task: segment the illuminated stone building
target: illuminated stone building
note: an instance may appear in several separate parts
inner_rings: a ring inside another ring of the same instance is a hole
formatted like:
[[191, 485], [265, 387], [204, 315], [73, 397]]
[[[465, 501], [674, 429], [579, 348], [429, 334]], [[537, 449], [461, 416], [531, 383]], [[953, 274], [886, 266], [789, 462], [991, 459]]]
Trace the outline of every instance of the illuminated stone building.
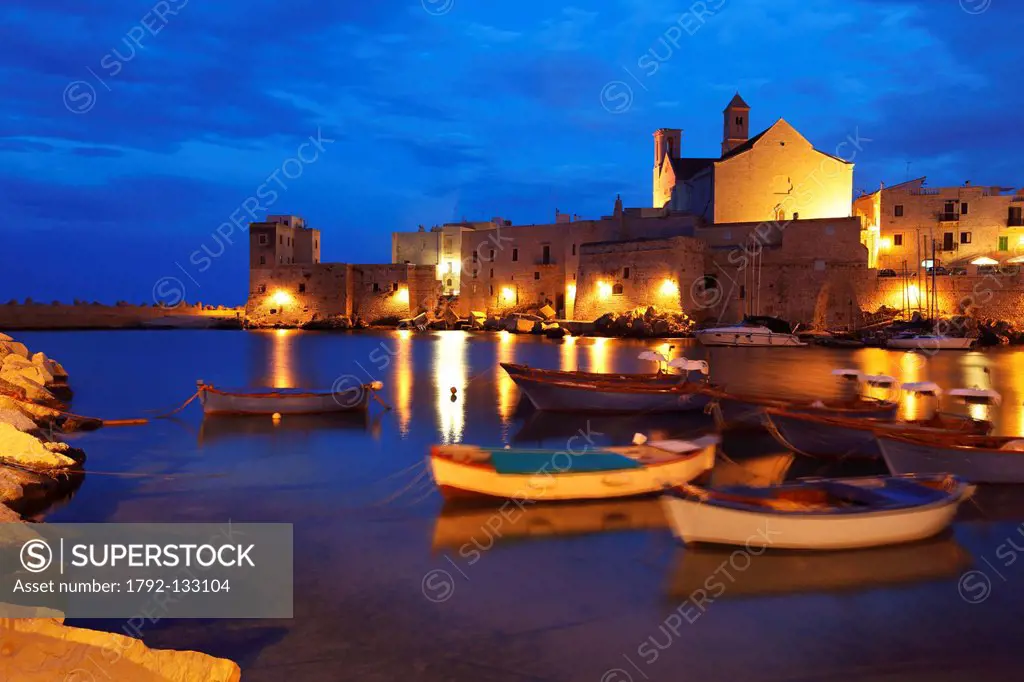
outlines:
[[925, 187], [925, 178], [921, 177], [858, 197], [854, 202], [854, 211], [863, 223], [862, 241], [869, 250], [869, 267], [914, 272], [930, 264], [934, 242], [936, 264], [949, 268], [961, 266], [973, 274], [978, 267], [1021, 263], [1024, 252], [1024, 190], [1016, 193], [1011, 189], [966, 183], [962, 186], [933, 188]]
[[[618, 197], [609, 216], [582, 220], [558, 211], [552, 224], [514, 225], [504, 219], [446, 224], [434, 229], [393, 233], [391, 265], [319, 264], [319, 234], [312, 238], [317, 253], [306, 253], [306, 236], [285, 234], [280, 224], [253, 224], [248, 314], [268, 323], [290, 324], [331, 315], [362, 316], [368, 323], [433, 309], [442, 296], [463, 316], [474, 310], [497, 314], [549, 305], [563, 318], [591, 320], [605, 312], [650, 305], [729, 321], [750, 312], [828, 324], [848, 322], [857, 306], [857, 294], [867, 280], [867, 250], [861, 243], [861, 220], [851, 216], [853, 164], [817, 150], [783, 119], [753, 137], [748, 137], [750, 108], [737, 94], [725, 109], [720, 158], [682, 157], [682, 130], [663, 128], [655, 132], [654, 207], [626, 209]], [[307, 230], [300, 220], [295, 230]]]

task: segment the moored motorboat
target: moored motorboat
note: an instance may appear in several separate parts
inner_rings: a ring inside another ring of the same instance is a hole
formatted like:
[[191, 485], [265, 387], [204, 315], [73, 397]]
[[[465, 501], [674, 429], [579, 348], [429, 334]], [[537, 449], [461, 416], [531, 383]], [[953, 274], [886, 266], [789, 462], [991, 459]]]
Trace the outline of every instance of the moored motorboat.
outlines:
[[713, 467], [718, 437], [705, 436], [691, 441], [672, 440], [647, 442], [624, 447], [601, 448], [576, 455], [553, 449], [507, 449], [462, 445], [440, 445], [432, 447], [428, 460], [435, 483], [446, 498], [490, 498], [539, 501], [555, 501], [623, 498], [657, 493], [666, 487], [688, 482]]
[[197, 392], [205, 414], [265, 415], [280, 414], [312, 414], [336, 412], [365, 411], [374, 392], [382, 388], [380, 381], [360, 385], [354, 384], [338, 390], [314, 390], [291, 388], [263, 388], [221, 389], [200, 380], [197, 384]]
[[961, 502], [973, 494], [974, 487], [953, 475], [916, 475], [901, 477], [875, 477], [836, 479], [810, 479], [768, 488], [732, 488], [714, 491], [687, 485], [676, 488], [662, 498], [674, 534], [686, 544], [703, 543], [778, 549], [829, 550], [864, 548], [916, 541], [934, 536], [950, 525]]
[[777, 408], [766, 408], [763, 413], [764, 423], [768, 431], [782, 446], [795, 453], [816, 458], [859, 458], [876, 459], [882, 457], [876, 436], [880, 434], [911, 435], [919, 433], [949, 434], [953, 433], [983, 435], [989, 433], [992, 427], [991, 422], [948, 413], [938, 413], [926, 420], [902, 421], [885, 421], [793, 412]]
[[895, 474], [914, 472], [924, 474], [943, 472], [954, 474], [974, 483], [1013, 484], [1024, 484], [1024, 438], [1013, 437], [952, 435], [940, 433], [888, 434], [878, 433], [877, 437], [882, 454], [890, 471]]
[[512, 378], [537, 410], [606, 413], [633, 413], [678, 412], [704, 409], [710, 400], [706, 385], [690, 382], [667, 386], [655, 384], [595, 381], [589, 382], [576, 380], [562, 381], [520, 375]]
[[808, 345], [801, 341], [785, 321], [767, 317], [747, 317], [739, 324], [707, 328], [695, 331], [694, 335], [703, 346], [757, 346], [761, 347], [784, 346], [794, 347]]

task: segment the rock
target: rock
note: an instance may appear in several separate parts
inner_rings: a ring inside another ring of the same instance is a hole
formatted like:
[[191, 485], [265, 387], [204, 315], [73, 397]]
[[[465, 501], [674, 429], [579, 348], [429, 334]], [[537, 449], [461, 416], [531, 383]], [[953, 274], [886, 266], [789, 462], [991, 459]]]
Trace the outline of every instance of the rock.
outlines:
[[[61, 412], [54, 408], [16, 399], [9, 396], [0, 394], [0, 409], [20, 412], [38, 424], [58, 419], [62, 416]], [[24, 390], [16, 386], [11, 387], [15, 389]], [[0, 381], [0, 386], [5, 382]]]
[[1, 332], [0, 333], [0, 342], [9, 342], [13, 341], [13, 338]]
[[595, 330], [599, 332], [609, 332], [612, 328], [616, 319], [616, 314], [610, 312], [602, 315], [594, 321]]
[[43, 405], [56, 407], [61, 405], [60, 401], [41, 384], [32, 379], [17, 372], [10, 371], [0, 371], [0, 379], [23, 389], [27, 400], [36, 403]]
[[657, 336], [664, 336], [669, 334], [671, 330], [670, 323], [667, 319], [657, 319], [652, 324], [652, 333]]
[[11, 354], [18, 355], [28, 360], [29, 356], [27, 347], [23, 344], [13, 341], [0, 341], [0, 360]]
[[150, 649], [140, 640], [120, 634], [88, 630], [64, 625], [62, 617], [36, 618], [0, 618], [0, 642], [4, 643], [4, 656], [0, 658], [0, 678], [22, 682], [48, 682], [52, 680], [81, 681], [106, 679], [139, 682], [188, 682], [194, 680], [209, 682], [240, 682], [241, 670], [234, 662], [197, 652]]
[[31, 433], [37, 429], [36, 423], [24, 413], [20, 410], [14, 409], [0, 408], [0, 423], [5, 423], [10, 425], [22, 432]]
[[31, 360], [32, 364], [41, 367], [47, 371], [53, 376], [55, 381], [59, 382], [63, 381], [66, 382], [68, 378], [68, 374], [64, 368], [59, 363], [49, 358], [43, 352], [38, 352], [32, 355]]
[[43, 386], [54, 383], [55, 379], [52, 373], [43, 367], [35, 364], [31, 361], [18, 355], [10, 354], [3, 359], [2, 367], [0, 365], [0, 374], [12, 373], [16, 373], [28, 378]]
[[7, 462], [30, 469], [42, 471], [65, 470], [77, 467], [78, 463], [71, 457], [60, 452], [54, 452], [45, 444], [34, 436], [22, 432], [10, 424], [0, 422], [0, 462]]

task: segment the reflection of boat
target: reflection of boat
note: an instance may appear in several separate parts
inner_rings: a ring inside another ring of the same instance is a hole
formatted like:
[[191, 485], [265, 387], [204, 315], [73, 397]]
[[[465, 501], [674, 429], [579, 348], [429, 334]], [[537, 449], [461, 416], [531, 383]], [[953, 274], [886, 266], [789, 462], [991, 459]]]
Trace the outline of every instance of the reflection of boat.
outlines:
[[243, 415], [211, 415], [202, 421], [199, 432], [199, 442], [204, 445], [237, 437], [245, 438], [253, 436], [269, 436], [277, 434], [293, 434], [316, 431], [339, 430], [365, 430], [370, 424], [368, 412], [343, 412], [320, 414], [295, 414], [279, 420], [247, 418]]
[[457, 547], [470, 543], [489, 543], [504, 539], [559, 536], [627, 530], [661, 529], [667, 526], [664, 512], [657, 498], [587, 502], [569, 505], [537, 503], [503, 512], [494, 507], [471, 507], [446, 505], [436, 519], [433, 538], [433, 548]]
[[951, 337], [934, 334], [904, 334], [889, 339], [886, 343], [886, 348], [897, 349], [929, 351], [940, 350], [970, 350], [977, 342], [977, 338], [969, 338]]
[[695, 337], [703, 346], [807, 346], [793, 332], [789, 324], [776, 318], [761, 316], [745, 317], [741, 324], [703, 329], [695, 332]]
[[522, 376], [512, 378], [535, 407], [540, 410], [618, 413], [647, 412], [677, 412], [703, 409], [709, 401], [704, 384], [686, 383], [670, 386], [649, 385], [638, 383], [559, 381]]
[[950, 434], [919, 433], [915, 434], [878, 434], [878, 441], [889, 470], [895, 474], [904, 473], [928, 473], [949, 472], [975, 483], [1000, 483], [1013, 484], [1024, 483], [1024, 439], [1017, 437], [971, 436]]
[[703, 589], [712, 598], [776, 595], [794, 593], [864, 590], [888, 586], [937, 580], [958, 576], [974, 564], [970, 553], [955, 541], [951, 533], [943, 533], [936, 537], [918, 542], [866, 549], [826, 552], [765, 551], [737, 558], [734, 549], [715, 547], [688, 547], [678, 552], [668, 589], [672, 598], [683, 598]]
[[629, 442], [636, 432], [642, 432], [652, 438], [690, 437], [693, 433], [706, 432], [709, 426], [709, 419], [702, 412], [674, 413], [656, 413], [641, 415], [603, 415], [597, 420], [593, 414], [583, 412], [579, 413], [539, 411], [527, 409], [529, 413], [520, 430], [513, 435], [512, 442], [521, 444], [530, 443], [538, 444], [547, 439], [560, 439], [564, 443], [566, 439], [576, 436], [607, 438], [612, 443]]
[[526, 365], [510, 363], [500, 363], [501, 367], [515, 380], [520, 377], [530, 378], [541, 381], [546, 379], [562, 382], [583, 382], [588, 383], [597, 382], [606, 383], [643, 384], [672, 386], [678, 384], [686, 379], [685, 375], [662, 372], [637, 374], [615, 373], [603, 373], [555, 370], [533, 368]]
[[802, 455], [823, 458], [877, 458], [881, 456], [875, 434], [911, 435], [918, 434], [946, 434], [955, 433], [985, 435], [993, 428], [990, 422], [948, 413], [936, 413], [930, 419], [901, 422], [882, 421], [795, 413], [768, 407], [764, 412], [764, 423], [770, 433], [783, 447]]
[[438, 445], [431, 449], [429, 461], [434, 480], [445, 497], [492, 497], [504, 499], [556, 501], [619, 498], [656, 493], [668, 486], [689, 482], [713, 467], [718, 440], [717, 436], [707, 436], [691, 441], [649, 441], [645, 444], [605, 448], [576, 454], [554, 449], [515, 449], [485, 448], [468, 445]]
[[357, 383], [329, 390], [317, 390], [278, 388], [253, 388], [225, 390], [197, 381], [198, 393], [205, 414], [312, 414], [334, 412], [365, 411], [373, 392], [382, 388], [380, 381], [361, 385]]
[[674, 534], [686, 544], [704, 543], [789, 549], [826, 550], [862, 548], [917, 541], [936, 535], [950, 525], [960, 503], [973, 493], [975, 487], [953, 476], [876, 477], [806, 480], [767, 488], [739, 487], [714, 491], [683, 485], [662, 498]]

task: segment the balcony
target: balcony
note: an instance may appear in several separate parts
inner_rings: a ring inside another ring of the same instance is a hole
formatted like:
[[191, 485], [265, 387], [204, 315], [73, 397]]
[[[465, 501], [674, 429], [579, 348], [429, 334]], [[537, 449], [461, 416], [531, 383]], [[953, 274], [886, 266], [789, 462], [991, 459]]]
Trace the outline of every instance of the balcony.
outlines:
[[938, 212], [938, 218], [939, 222], [958, 222], [960, 217], [959, 213], [953, 212]]
[[1010, 217], [1007, 222], [1007, 227], [1024, 227], [1024, 217]]

